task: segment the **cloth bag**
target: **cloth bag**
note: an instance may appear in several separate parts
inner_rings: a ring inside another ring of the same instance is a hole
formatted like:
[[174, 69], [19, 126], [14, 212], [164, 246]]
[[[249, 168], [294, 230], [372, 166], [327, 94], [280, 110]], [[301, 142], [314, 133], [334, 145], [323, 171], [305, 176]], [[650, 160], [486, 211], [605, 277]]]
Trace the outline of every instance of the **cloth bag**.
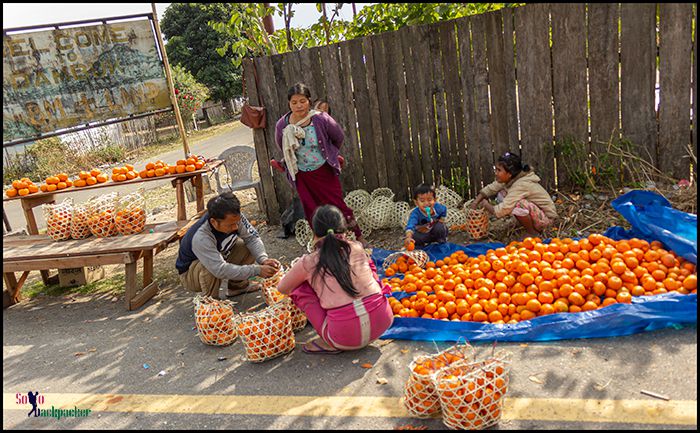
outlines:
[[[261, 106], [254, 106], [250, 105], [247, 98], [242, 107], [242, 111], [240, 121], [245, 125], [253, 129], [262, 129], [266, 128], [266, 111], [262, 97], [259, 93], [258, 96]], [[259, 89], [257, 73], [255, 62], [253, 62], [254, 74], [257, 89]], [[243, 79], [243, 93], [247, 96], [245, 77]]]

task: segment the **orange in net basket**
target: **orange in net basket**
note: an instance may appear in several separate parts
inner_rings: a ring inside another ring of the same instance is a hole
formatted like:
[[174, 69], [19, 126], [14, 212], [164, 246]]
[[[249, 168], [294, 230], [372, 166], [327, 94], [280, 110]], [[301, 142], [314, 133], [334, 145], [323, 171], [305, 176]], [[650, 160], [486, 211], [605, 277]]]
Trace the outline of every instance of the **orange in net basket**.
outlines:
[[503, 400], [508, 388], [509, 381], [510, 363], [505, 356], [498, 355], [483, 361], [456, 365], [444, 368], [435, 375], [435, 384], [442, 411], [443, 423], [447, 426], [454, 429], [483, 429], [497, 424], [501, 418], [503, 405]]
[[199, 296], [194, 297], [195, 321], [200, 339], [204, 344], [218, 346], [225, 346], [234, 342], [237, 336], [235, 324], [235, 319], [231, 302], [224, 300], [217, 300], [208, 296]]
[[465, 206], [464, 210], [466, 217], [466, 228], [471, 237], [475, 239], [485, 238], [488, 234], [489, 228], [489, 217], [487, 212], [482, 209], [472, 209]]
[[43, 211], [47, 226], [47, 234], [55, 241], [70, 239], [71, 235], [71, 229], [73, 209], [73, 202], [72, 198], [67, 198], [62, 203], [53, 205], [49, 204], [43, 204]]
[[291, 301], [288, 297], [260, 311], [252, 313], [243, 313], [238, 316], [238, 333], [244, 343], [248, 360], [252, 362], [262, 362], [274, 358], [292, 351], [295, 346], [295, 338], [292, 328], [290, 308]]
[[404, 388], [403, 403], [411, 415], [421, 418], [428, 417], [441, 411], [439, 398], [434, 385], [434, 377], [437, 372], [448, 366], [461, 364], [473, 361], [473, 349], [468, 343], [455, 345], [435, 355], [421, 356], [413, 360], [409, 366], [410, 374]]
[[[288, 297], [277, 290], [279, 282], [286, 272], [282, 265], [278, 261], [279, 269], [277, 273], [271, 277], [265, 278], [255, 277], [253, 280], [260, 283], [262, 287], [263, 296], [266, 303], [270, 306]], [[292, 318], [292, 326], [294, 332], [302, 329], [307, 325], [307, 318], [303, 312], [292, 302], [290, 304], [290, 310]], [[299, 259], [297, 258], [291, 263], [293, 264]]]

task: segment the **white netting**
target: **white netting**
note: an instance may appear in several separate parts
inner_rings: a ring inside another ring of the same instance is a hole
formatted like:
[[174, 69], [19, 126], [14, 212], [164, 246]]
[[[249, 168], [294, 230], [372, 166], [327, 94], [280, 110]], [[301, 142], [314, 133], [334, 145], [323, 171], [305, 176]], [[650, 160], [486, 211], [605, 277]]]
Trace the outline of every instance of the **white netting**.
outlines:
[[487, 212], [483, 209], [472, 209], [466, 206], [463, 209], [466, 217], [466, 229], [472, 238], [479, 239], [487, 236], [489, 229], [489, 217]]
[[70, 235], [72, 239], [82, 239], [92, 235], [88, 223], [88, 208], [86, 204], [82, 203], [80, 204], [74, 204], [73, 209], [71, 226]]
[[196, 326], [200, 339], [204, 344], [218, 346], [225, 346], [234, 342], [237, 336], [236, 329], [236, 320], [233, 311], [232, 302], [224, 300], [218, 300], [208, 296], [197, 295], [193, 300], [194, 303], [195, 319]]
[[117, 231], [123, 235], [127, 235], [139, 233], [144, 230], [146, 223], [145, 200], [143, 193], [143, 188], [135, 192], [122, 197], [118, 198], [116, 205], [116, 213], [114, 219]]
[[394, 211], [392, 217], [392, 226], [399, 227], [403, 229], [408, 221], [408, 218], [403, 218], [408, 211], [409, 216], [413, 206], [406, 202], [394, 202]]
[[463, 202], [463, 198], [458, 193], [443, 185], [440, 185], [436, 190], [436, 201], [444, 205], [449, 208], [459, 208], [460, 204]]
[[311, 227], [306, 219], [299, 219], [295, 224], [295, 236], [298, 243], [302, 246], [306, 246], [311, 239], [313, 239], [313, 233]]
[[371, 198], [370, 194], [366, 191], [361, 189], [350, 191], [345, 197], [344, 200], [347, 205], [353, 210], [353, 212], [357, 213], [364, 209], [370, 202]]
[[483, 429], [497, 424], [501, 417], [502, 413], [503, 400], [507, 391], [511, 364], [507, 358], [498, 355], [482, 361], [465, 364], [457, 364], [441, 369], [434, 377], [435, 388], [439, 397], [444, 425], [454, 429]]
[[[410, 251], [402, 250], [391, 254], [386, 257], [383, 262], [382, 267], [385, 272], [392, 264], [403, 261], [406, 261], [407, 268], [414, 264], [423, 269], [429, 260], [428, 254], [422, 250], [416, 250]], [[400, 260], [403, 256], [404, 260]]]
[[466, 230], [466, 216], [463, 211], [457, 208], [450, 208], [448, 207], [444, 223], [451, 232], [458, 231]]
[[252, 362], [261, 362], [287, 353], [294, 349], [295, 343], [290, 310], [291, 304], [291, 299], [286, 298], [257, 312], [240, 314], [237, 319], [238, 333], [241, 337], [245, 347], [247, 359]]
[[435, 388], [434, 377], [436, 373], [447, 366], [462, 365], [473, 361], [474, 356], [472, 346], [465, 343], [452, 346], [439, 353], [432, 355], [420, 356], [414, 359], [409, 366], [409, 377], [404, 387], [403, 404], [411, 415], [418, 417], [428, 417], [440, 411], [441, 409], [439, 398]]
[[91, 233], [97, 237], [102, 237], [113, 236], [118, 233], [114, 221], [114, 214], [115, 204], [118, 198], [118, 193], [115, 192], [106, 194], [88, 202], [88, 223]]
[[[286, 272], [280, 265], [280, 269], [276, 274], [269, 278], [266, 278], [262, 284], [263, 297], [267, 305], [273, 305], [288, 297], [277, 290], [277, 286]], [[306, 315], [291, 301], [289, 308], [289, 310], [292, 314], [292, 330], [297, 331], [303, 329], [306, 325]]]
[[[378, 196], [377, 198], [373, 199], [367, 207], [362, 211], [361, 216], [372, 230], [387, 228], [391, 226], [392, 216], [394, 208], [394, 205], [390, 198], [383, 196]], [[364, 232], [361, 225], [361, 230]]]
[[59, 204], [45, 204], [42, 206], [43, 212], [47, 225], [47, 234], [55, 241], [65, 240], [71, 238], [71, 226], [73, 210], [73, 202], [72, 198], [66, 198]]
[[370, 195], [370, 203], [380, 197], [385, 197], [392, 201], [395, 195], [393, 191], [389, 188], [384, 187], [380, 187], [372, 191]]

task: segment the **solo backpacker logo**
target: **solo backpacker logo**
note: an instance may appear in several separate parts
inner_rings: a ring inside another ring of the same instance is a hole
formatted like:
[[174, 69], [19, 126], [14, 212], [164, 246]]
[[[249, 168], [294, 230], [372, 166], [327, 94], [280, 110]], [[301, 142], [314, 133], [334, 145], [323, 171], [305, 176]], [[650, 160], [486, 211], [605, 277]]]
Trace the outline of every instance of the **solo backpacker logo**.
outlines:
[[18, 405], [32, 404], [32, 408], [27, 416], [42, 417], [52, 417], [58, 419], [68, 417], [87, 417], [92, 410], [90, 409], [79, 409], [75, 407], [72, 409], [57, 409], [52, 404], [51, 409], [43, 409], [38, 406], [40, 405], [44, 405], [45, 399], [43, 395], [40, 395], [38, 391], [34, 392], [30, 391], [26, 395], [19, 393], [16, 394], [16, 401]]

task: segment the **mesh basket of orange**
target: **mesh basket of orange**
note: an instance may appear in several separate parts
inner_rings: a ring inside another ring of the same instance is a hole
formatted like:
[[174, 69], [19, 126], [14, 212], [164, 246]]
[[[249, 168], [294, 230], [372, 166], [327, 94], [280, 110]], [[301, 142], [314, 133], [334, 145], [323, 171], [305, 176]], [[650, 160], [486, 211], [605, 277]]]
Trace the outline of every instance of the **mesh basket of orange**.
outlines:
[[79, 204], [74, 204], [72, 211], [72, 217], [70, 233], [70, 237], [77, 240], [85, 238], [91, 235], [91, 232], [88, 223], [88, 209], [85, 203], [81, 203]]
[[466, 204], [463, 209], [466, 219], [465, 226], [467, 231], [473, 239], [480, 239], [485, 237], [488, 235], [489, 227], [489, 222], [490, 222], [488, 213], [483, 209], [472, 209]]
[[411, 243], [408, 248], [388, 255], [384, 260], [382, 264], [382, 269], [387, 277], [391, 277], [398, 273], [406, 273], [407, 271], [411, 271], [417, 268], [420, 269], [425, 267], [429, 260], [428, 254], [422, 250], [414, 250], [414, 243]]
[[[279, 267], [279, 271], [272, 277], [265, 279], [260, 278], [255, 280], [260, 282], [262, 286], [262, 291], [265, 302], [270, 306], [288, 297], [277, 290], [277, 286], [285, 272], [283, 267], [280, 263]], [[290, 305], [290, 310], [291, 314], [293, 331], [297, 331], [303, 329], [307, 323], [307, 318], [303, 312], [292, 302]]]
[[235, 340], [237, 335], [236, 328], [236, 318], [233, 311], [232, 302], [224, 300], [218, 300], [208, 296], [199, 296], [194, 297], [195, 321], [200, 339], [204, 344], [216, 346], [224, 346], [232, 344]]
[[118, 232], [114, 220], [114, 215], [115, 203], [118, 199], [118, 192], [113, 192], [88, 201], [88, 225], [92, 234], [97, 237], [102, 237], [115, 236]]
[[44, 204], [42, 207], [47, 226], [47, 234], [55, 241], [70, 239], [71, 235], [71, 228], [73, 209], [73, 202], [72, 198], [68, 198], [59, 204]]
[[135, 192], [119, 198], [116, 205], [116, 211], [114, 219], [116, 228], [119, 233], [123, 235], [127, 235], [139, 233], [143, 231], [146, 224], [145, 200], [142, 188]]
[[285, 354], [293, 350], [295, 346], [295, 339], [292, 325], [290, 308], [292, 299], [285, 298], [257, 312], [243, 313], [239, 314], [237, 320], [237, 328], [245, 347], [247, 359], [252, 362], [262, 362]]
[[633, 297], [658, 295], [669, 292], [697, 293], [697, 277], [695, 265], [678, 256], [657, 241], [649, 242], [639, 239], [613, 240], [598, 233], [577, 240], [553, 238], [550, 243], [544, 244], [541, 239], [529, 237], [520, 242], [513, 242], [506, 246], [486, 251], [483, 255], [469, 257], [462, 251], [457, 251], [443, 259], [427, 263], [425, 269], [410, 266], [402, 279], [395, 277], [387, 280], [393, 291], [407, 291], [410, 295], [399, 300], [394, 297], [388, 299], [396, 316], [503, 324], [513, 324], [548, 314], [590, 311], [617, 303], [631, 303]]
[[509, 384], [510, 363], [508, 354], [500, 352], [483, 361], [454, 364], [439, 370], [434, 377], [435, 388], [439, 399], [444, 425], [454, 429], [483, 429], [497, 424], [501, 418], [504, 398]]
[[414, 359], [409, 366], [409, 377], [404, 387], [403, 404], [411, 415], [418, 417], [428, 417], [441, 411], [439, 399], [434, 386], [434, 377], [437, 372], [448, 366], [461, 364], [473, 361], [473, 347], [467, 343], [459, 344], [459, 343], [433, 355], [421, 356]]

